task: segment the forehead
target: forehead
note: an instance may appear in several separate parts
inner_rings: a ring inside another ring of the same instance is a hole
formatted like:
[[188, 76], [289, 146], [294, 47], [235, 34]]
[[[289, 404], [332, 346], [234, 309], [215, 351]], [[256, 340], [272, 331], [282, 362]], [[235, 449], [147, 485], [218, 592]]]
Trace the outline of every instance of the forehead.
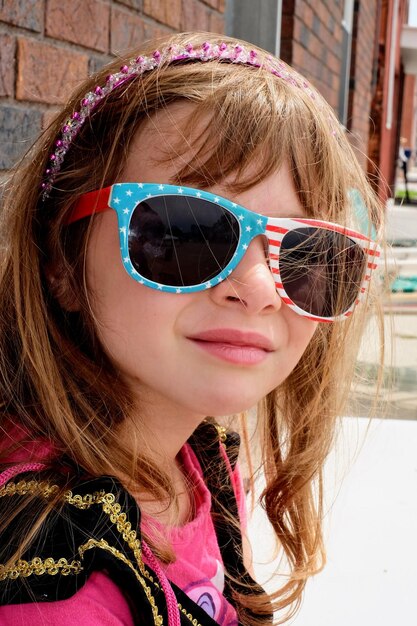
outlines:
[[[126, 164], [123, 175], [124, 181], [139, 180], [143, 182], [160, 182], [148, 178], [155, 175], [157, 171], [173, 177], [185, 164], [189, 164], [191, 160], [198, 158], [194, 144], [208, 119], [201, 119], [201, 123], [190, 130], [188, 123], [195, 108], [192, 103], [179, 101], [157, 111], [147, 118], [142, 124], [131, 141]], [[172, 182], [168, 179], [163, 182]]]
[[[159, 111], [150, 117], [137, 132], [131, 143], [122, 179], [126, 182], [141, 182], [173, 184], [179, 183], [177, 172], [185, 165], [201, 160], [204, 155], [204, 148], [198, 140], [196, 149], [195, 142], [209, 121], [207, 117], [194, 127], [188, 126], [189, 119], [194, 110], [194, 105], [190, 103], [177, 102]], [[296, 217], [304, 216], [304, 212], [297, 196], [287, 162], [283, 161], [279, 168], [249, 188], [237, 193], [233, 192], [234, 174], [228, 175], [219, 183], [203, 186], [213, 192], [234, 200], [251, 210], [269, 216]], [[250, 177], [259, 167], [256, 158], [247, 166], [247, 172]]]

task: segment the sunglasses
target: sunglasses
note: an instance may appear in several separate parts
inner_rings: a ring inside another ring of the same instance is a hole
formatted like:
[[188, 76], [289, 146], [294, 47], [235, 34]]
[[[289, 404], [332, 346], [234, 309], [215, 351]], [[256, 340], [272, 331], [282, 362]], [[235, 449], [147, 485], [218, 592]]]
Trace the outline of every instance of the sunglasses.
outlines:
[[365, 291], [380, 254], [378, 245], [362, 234], [332, 223], [306, 218], [272, 218], [253, 212], [231, 201], [206, 191], [171, 185], [143, 183], [119, 183], [103, 189], [84, 194], [78, 201], [68, 219], [68, 224], [111, 208], [117, 212], [122, 260], [125, 268], [132, 278], [141, 284], [160, 291], [180, 294], [201, 291], [215, 286], [228, 278], [239, 263], [254, 238], [263, 234], [268, 243], [266, 258], [281, 300], [298, 314], [314, 320], [326, 322], [349, 317]]

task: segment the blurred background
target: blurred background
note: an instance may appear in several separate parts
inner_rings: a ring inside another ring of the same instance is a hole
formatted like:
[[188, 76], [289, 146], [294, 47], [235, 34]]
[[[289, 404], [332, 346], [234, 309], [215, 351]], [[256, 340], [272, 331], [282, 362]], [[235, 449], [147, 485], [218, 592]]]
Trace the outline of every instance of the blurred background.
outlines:
[[[235, 36], [264, 47], [298, 69], [323, 93], [344, 125], [361, 164], [387, 209], [387, 235], [391, 245], [387, 263], [388, 285], [384, 303], [387, 326], [385, 341], [387, 353], [382, 380], [382, 399], [377, 408], [377, 416], [370, 425], [367, 418], [374, 399], [380, 344], [375, 321], [371, 319], [357, 364], [357, 380], [348, 414], [343, 420], [337, 447], [327, 466], [328, 489], [327, 500], [328, 567], [308, 585], [305, 601], [295, 623], [301, 626], [368, 626], [417, 625], [417, 538], [417, 236], [417, 0], [71, 0], [0, 0], [0, 184], [9, 170], [51, 120], [77, 83], [124, 51], [152, 38], [176, 31], [203, 30]], [[258, 576], [264, 580], [277, 566], [276, 562], [268, 565], [272, 552], [268, 529], [261, 510], [255, 510], [250, 527]]]

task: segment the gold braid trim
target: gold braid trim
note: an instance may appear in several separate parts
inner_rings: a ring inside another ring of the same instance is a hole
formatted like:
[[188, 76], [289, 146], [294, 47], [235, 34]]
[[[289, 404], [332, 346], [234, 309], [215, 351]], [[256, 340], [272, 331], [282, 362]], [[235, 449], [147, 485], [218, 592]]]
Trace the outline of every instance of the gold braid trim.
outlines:
[[[112, 546], [104, 539], [99, 540], [91, 539], [77, 549], [82, 560], [86, 551], [95, 547], [108, 551], [127, 565], [134, 572], [137, 579], [140, 583], [151, 606], [155, 626], [163, 626], [163, 618], [159, 613], [151, 589], [146, 583], [143, 575], [159, 588], [158, 584], [153, 578], [145, 567], [143, 561], [141, 547], [136, 531], [132, 529], [131, 524], [127, 519], [126, 513], [121, 513], [121, 505], [115, 501], [115, 495], [102, 490], [81, 496], [77, 494], [73, 495], [72, 491], [68, 490], [63, 495], [63, 500], [81, 510], [85, 510], [96, 504], [100, 504], [112, 523], [114, 524], [124, 540], [134, 553], [140, 572], [135, 567], [131, 561], [121, 552]], [[15, 579], [21, 576], [27, 577], [33, 574], [47, 574], [54, 575], [58, 573], [65, 575], [80, 573], [83, 569], [80, 561], [73, 560], [69, 563], [63, 557], [56, 562], [52, 558], [48, 558], [43, 561], [38, 556], [30, 561], [19, 560], [11, 566], [6, 568], [0, 564], [0, 581], [7, 578]], [[35, 481], [26, 481], [22, 480], [17, 483], [11, 482], [0, 488], [0, 497], [6, 496], [31, 494], [41, 496], [48, 499], [59, 491], [58, 485]], [[193, 626], [202, 626], [197, 620], [178, 603], [179, 610], [189, 619]], [[219, 437], [222, 442], [226, 440], [226, 429], [218, 426]]]
[[0, 565], [0, 581], [7, 579], [16, 579], [20, 577], [27, 577], [33, 574], [40, 575], [44, 574], [55, 575], [59, 573], [65, 576], [72, 574], [79, 574], [83, 569], [80, 561], [76, 560], [69, 562], [65, 558], [61, 558], [57, 561], [50, 557], [44, 560], [38, 557], [34, 557], [31, 561], [27, 561], [20, 559], [11, 566], [7, 567]]
[[101, 504], [104, 512], [109, 516], [111, 522], [114, 524], [124, 540], [133, 552], [142, 574], [145, 575], [145, 570], [140, 543], [136, 531], [132, 529], [131, 524], [127, 519], [126, 513], [121, 512], [121, 505], [115, 502], [115, 496], [111, 493], [107, 493], [103, 490], [91, 494], [87, 494], [83, 496], [77, 495], [73, 496], [72, 491], [67, 491], [64, 495], [64, 499], [70, 504], [80, 509], [87, 509], [93, 504]]
[[215, 423], [214, 425], [217, 431], [220, 443], [224, 445], [225, 446], [227, 439], [227, 430], [225, 427]]
[[54, 495], [59, 491], [58, 485], [52, 485], [45, 481], [40, 482], [34, 480], [28, 481], [22, 480], [16, 483], [14, 482], [9, 482], [0, 488], [0, 497], [17, 495], [21, 496], [29, 494], [34, 495], [38, 495], [48, 499]]
[[100, 540], [90, 539], [78, 548], [81, 559], [87, 550], [94, 548], [99, 548], [107, 551], [127, 565], [128, 565], [133, 572], [140, 583], [151, 606], [155, 626], [163, 626], [163, 617], [159, 615], [155, 600], [151, 592], [151, 588], [147, 585], [145, 580], [126, 556], [114, 547], [109, 545], [107, 541], [103, 539]]
[[186, 609], [182, 607], [183, 606], [179, 603], [178, 602], [178, 607], [181, 612], [189, 619], [193, 626], [201, 626], [201, 625], [196, 618], [193, 618], [193, 617], [190, 613], [186, 611]]
[[[124, 540], [134, 553], [137, 562], [142, 573], [144, 573], [145, 568], [143, 562], [140, 543], [136, 531], [132, 529], [131, 524], [127, 519], [126, 513], [122, 513], [120, 504], [115, 502], [115, 498], [114, 494], [100, 490], [91, 494], [79, 495], [73, 495], [72, 491], [68, 490], [63, 495], [63, 500], [79, 509], [85, 510], [96, 504], [100, 504], [112, 523], [114, 524]], [[26, 481], [22, 480], [17, 483], [11, 482], [0, 488], [0, 497], [18, 495], [38, 495], [48, 499], [53, 495], [57, 493], [59, 489], [58, 485], [51, 484], [46, 482], [30, 481]]]

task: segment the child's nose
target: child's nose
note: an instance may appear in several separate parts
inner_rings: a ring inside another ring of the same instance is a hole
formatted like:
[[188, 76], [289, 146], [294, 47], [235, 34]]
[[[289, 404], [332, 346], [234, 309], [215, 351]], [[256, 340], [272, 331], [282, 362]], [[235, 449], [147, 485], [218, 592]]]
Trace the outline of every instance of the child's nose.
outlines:
[[252, 241], [238, 265], [232, 273], [230, 277], [209, 290], [211, 296], [218, 304], [232, 306], [243, 306], [249, 314], [272, 313], [279, 310], [282, 302], [276, 290], [275, 281], [268, 264], [264, 237], [259, 236]]

